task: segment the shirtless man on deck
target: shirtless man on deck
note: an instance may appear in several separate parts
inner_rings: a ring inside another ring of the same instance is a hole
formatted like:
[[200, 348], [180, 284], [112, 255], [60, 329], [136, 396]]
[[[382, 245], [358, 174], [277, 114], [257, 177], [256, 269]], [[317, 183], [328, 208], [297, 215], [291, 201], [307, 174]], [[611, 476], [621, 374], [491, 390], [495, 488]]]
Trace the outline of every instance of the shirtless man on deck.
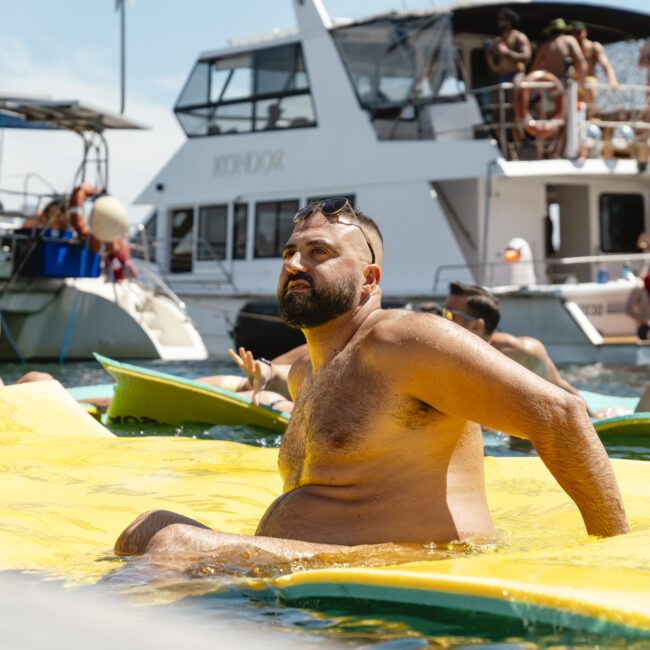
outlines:
[[619, 87], [615, 72], [608, 58], [603, 45], [599, 42], [588, 39], [588, 32], [585, 24], [580, 21], [573, 21], [573, 33], [579, 44], [587, 64], [587, 68], [584, 88], [582, 89], [587, 106], [587, 115], [591, 116], [594, 112], [596, 97], [596, 88], [598, 81], [596, 74], [596, 68], [600, 65], [607, 79], [608, 85], [615, 90]]
[[588, 71], [587, 63], [579, 44], [575, 37], [568, 33], [570, 27], [563, 19], [559, 18], [551, 21], [545, 31], [547, 39], [537, 50], [531, 70], [545, 70], [556, 76], [562, 82], [566, 75], [566, 61], [570, 60], [575, 72], [577, 80], [583, 83]]
[[495, 531], [486, 500], [482, 438], [479, 423], [532, 441], [545, 464], [577, 505], [590, 535], [610, 536], [627, 532], [625, 512], [611, 465], [579, 399], [545, 381], [496, 351], [485, 341], [446, 319], [400, 310], [381, 309], [382, 238], [374, 222], [337, 197], [298, 212], [296, 225], [283, 251], [278, 293], [283, 319], [304, 332], [310, 356], [293, 364], [288, 382], [296, 406], [279, 452], [279, 470], [284, 482], [283, 494], [269, 506], [253, 536], [220, 533], [186, 517], [165, 511], [145, 512], [121, 534], [114, 549], [118, 555], [146, 554], [163, 559], [245, 552], [266, 562], [350, 551], [350, 546], [390, 543], [443, 543], [451, 540], [494, 537]]
[[508, 8], [504, 8], [499, 13], [497, 21], [500, 36], [490, 43], [486, 51], [486, 60], [489, 67], [498, 77], [499, 83], [511, 81], [520, 72], [525, 72], [527, 66], [531, 59], [532, 53], [530, 42], [527, 36], [516, 28], [519, 24], [519, 14]]

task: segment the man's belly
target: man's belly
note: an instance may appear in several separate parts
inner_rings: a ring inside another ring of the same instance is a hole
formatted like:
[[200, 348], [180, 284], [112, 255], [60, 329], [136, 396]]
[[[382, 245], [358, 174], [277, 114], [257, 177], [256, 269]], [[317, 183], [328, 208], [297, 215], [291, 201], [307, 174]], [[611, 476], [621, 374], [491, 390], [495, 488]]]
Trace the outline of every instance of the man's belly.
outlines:
[[295, 489], [282, 495], [271, 504], [258, 526], [256, 535], [300, 540], [319, 543], [351, 545], [389, 543], [444, 543], [457, 539], [467, 539], [471, 537], [492, 538], [495, 533], [485, 498], [481, 493], [461, 494], [438, 499], [431, 498], [431, 492], [417, 494], [412, 493], [372, 494], [361, 497], [357, 488], [306, 485]]

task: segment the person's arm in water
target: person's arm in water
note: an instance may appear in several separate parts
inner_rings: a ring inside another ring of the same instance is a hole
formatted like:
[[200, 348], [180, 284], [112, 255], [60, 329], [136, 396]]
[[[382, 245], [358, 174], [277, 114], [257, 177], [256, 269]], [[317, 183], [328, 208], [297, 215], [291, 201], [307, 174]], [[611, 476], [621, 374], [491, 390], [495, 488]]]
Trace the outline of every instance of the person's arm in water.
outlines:
[[420, 314], [384, 322], [374, 330], [370, 355], [379, 375], [391, 373], [396, 390], [455, 418], [472, 421], [511, 435], [530, 440], [542, 460], [562, 487], [578, 506], [589, 534], [603, 536], [622, 534], [628, 530], [623, 503], [609, 459], [587, 415], [584, 402], [544, 380], [503, 355], [477, 336], [450, 322]]

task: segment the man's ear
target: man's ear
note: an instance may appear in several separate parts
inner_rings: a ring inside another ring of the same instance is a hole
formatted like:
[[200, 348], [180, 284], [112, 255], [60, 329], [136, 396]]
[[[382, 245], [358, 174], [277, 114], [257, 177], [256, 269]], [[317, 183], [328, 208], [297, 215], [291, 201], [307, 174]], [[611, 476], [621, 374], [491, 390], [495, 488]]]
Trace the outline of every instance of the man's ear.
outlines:
[[478, 335], [481, 336], [484, 334], [485, 326], [485, 322], [483, 318], [479, 318], [470, 322], [469, 330]]
[[372, 289], [375, 285], [379, 284], [381, 276], [381, 270], [379, 266], [375, 264], [371, 264], [366, 267], [364, 275], [364, 289]]

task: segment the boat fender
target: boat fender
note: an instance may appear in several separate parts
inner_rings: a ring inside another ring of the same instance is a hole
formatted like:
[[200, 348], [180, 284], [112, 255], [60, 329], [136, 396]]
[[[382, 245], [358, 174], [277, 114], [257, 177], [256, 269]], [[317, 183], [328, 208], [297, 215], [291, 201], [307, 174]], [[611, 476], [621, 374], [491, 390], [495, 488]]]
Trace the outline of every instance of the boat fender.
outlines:
[[[565, 116], [565, 94], [563, 85], [557, 77], [551, 73], [543, 70], [535, 70], [527, 75], [522, 81], [515, 83], [514, 99], [516, 123], [523, 125], [525, 132], [532, 136], [545, 140], [554, 137], [559, 130], [559, 126], [549, 120], [562, 120]], [[550, 92], [550, 96], [554, 104], [552, 114], [546, 117], [544, 122], [540, 122], [533, 117], [530, 112], [530, 100], [531, 88], [525, 87], [522, 83], [538, 83], [541, 82], [549, 82], [555, 85]]]
[[129, 218], [127, 208], [120, 200], [113, 196], [105, 195], [94, 201], [90, 217], [90, 229], [93, 236], [99, 241], [105, 243], [121, 240], [127, 233], [129, 226]]

